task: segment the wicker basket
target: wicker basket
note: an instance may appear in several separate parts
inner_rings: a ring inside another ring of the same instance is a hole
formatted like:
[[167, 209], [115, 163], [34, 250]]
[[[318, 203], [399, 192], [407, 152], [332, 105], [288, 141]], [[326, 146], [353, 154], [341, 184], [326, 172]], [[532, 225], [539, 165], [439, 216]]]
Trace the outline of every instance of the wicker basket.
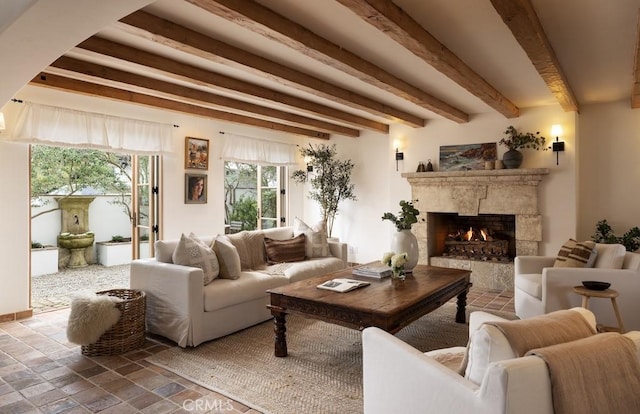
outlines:
[[124, 300], [121, 302], [116, 302], [115, 306], [120, 310], [121, 314], [120, 318], [117, 323], [102, 335], [95, 343], [81, 346], [82, 355], [91, 356], [118, 355], [142, 347], [145, 341], [145, 313], [146, 297], [144, 292], [139, 290], [123, 289], [117, 289], [97, 292], [98, 295], [105, 295], [115, 296]]

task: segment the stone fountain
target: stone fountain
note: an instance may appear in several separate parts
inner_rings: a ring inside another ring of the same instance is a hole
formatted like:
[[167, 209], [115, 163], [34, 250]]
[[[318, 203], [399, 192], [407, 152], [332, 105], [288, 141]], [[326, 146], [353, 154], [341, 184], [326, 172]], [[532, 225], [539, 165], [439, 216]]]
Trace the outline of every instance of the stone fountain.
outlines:
[[58, 247], [70, 250], [70, 257], [67, 267], [73, 268], [89, 266], [85, 257], [86, 250], [92, 246], [94, 242], [94, 234], [88, 230], [88, 220], [89, 204], [96, 198], [88, 196], [71, 196], [63, 198], [55, 198], [62, 211], [61, 220], [61, 233], [58, 237]]

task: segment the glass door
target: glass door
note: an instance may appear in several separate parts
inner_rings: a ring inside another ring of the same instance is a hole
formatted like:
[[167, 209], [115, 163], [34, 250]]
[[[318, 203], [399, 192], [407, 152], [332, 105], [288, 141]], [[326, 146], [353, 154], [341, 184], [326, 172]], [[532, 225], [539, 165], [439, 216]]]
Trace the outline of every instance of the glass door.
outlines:
[[132, 259], [149, 258], [155, 256], [154, 245], [155, 241], [161, 238], [159, 222], [161, 217], [161, 204], [159, 200], [159, 194], [161, 171], [161, 156], [133, 155], [132, 160], [132, 210], [133, 215], [132, 224]]
[[258, 188], [258, 212], [260, 219], [260, 228], [264, 229], [278, 227], [278, 223], [280, 214], [280, 198], [278, 194], [280, 186], [280, 178], [278, 172], [278, 167], [274, 166], [258, 166], [258, 173], [260, 184]]

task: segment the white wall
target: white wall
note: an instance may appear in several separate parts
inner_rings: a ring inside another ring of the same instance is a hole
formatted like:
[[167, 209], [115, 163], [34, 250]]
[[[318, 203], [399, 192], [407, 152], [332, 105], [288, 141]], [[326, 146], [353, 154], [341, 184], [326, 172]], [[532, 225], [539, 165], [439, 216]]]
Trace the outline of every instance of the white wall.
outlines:
[[579, 145], [580, 163], [579, 169], [580, 179], [579, 186], [578, 235], [579, 239], [589, 239], [594, 232], [597, 221], [606, 219], [617, 235], [621, 235], [633, 226], [640, 226], [640, 194], [637, 189], [640, 178], [640, 110], [631, 108], [628, 100], [618, 102], [583, 106], [579, 117], [580, 137]]

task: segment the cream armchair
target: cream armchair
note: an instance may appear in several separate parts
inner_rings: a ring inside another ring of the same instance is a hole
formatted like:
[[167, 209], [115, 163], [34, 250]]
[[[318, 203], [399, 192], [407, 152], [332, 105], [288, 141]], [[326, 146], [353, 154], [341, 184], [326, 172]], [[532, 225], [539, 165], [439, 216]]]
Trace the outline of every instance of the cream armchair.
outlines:
[[[363, 368], [364, 414], [412, 413], [501, 414], [553, 414], [551, 383], [546, 363], [536, 356], [516, 357], [505, 337], [496, 327], [482, 324], [486, 321], [503, 319], [484, 312], [473, 312], [470, 317], [469, 330], [471, 338], [469, 356], [470, 361], [464, 376], [438, 362], [435, 357], [444, 354], [459, 354], [465, 351], [464, 347], [450, 348], [423, 353], [378, 328], [366, 328], [363, 332]], [[595, 327], [595, 319], [589, 311], [579, 308], [571, 310], [581, 314], [591, 326]], [[624, 335], [635, 341], [636, 347], [640, 347], [640, 332], [630, 332]], [[471, 358], [481, 359], [472, 363]]]
[[[573, 292], [573, 286], [580, 286], [582, 281], [601, 281], [611, 283], [611, 288], [620, 292], [617, 301], [625, 328], [629, 330], [640, 330], [640, 254], [625, 251], [623, 245], [610, 245], [596, 244], [596, 260], [593, 268], [573, 268], [553, 267], [556, 256], [519, 256], [515, 258], [514, 295], [515, 312], [519, 318], [524, 319], [562, 309], [567, 309], [581, 305], [582, 297]], [[599, 324], [610, 326], [618, 326], [610, 299], [590, 299], [588, 308], [593, 311]]]

